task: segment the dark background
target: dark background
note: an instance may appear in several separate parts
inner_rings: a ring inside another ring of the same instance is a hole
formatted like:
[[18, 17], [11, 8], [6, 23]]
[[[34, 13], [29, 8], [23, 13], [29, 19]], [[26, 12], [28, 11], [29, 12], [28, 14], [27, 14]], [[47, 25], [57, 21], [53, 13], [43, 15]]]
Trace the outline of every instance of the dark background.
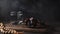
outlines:
[[59, 13], [60, 9], [59, 11], [60, 6], [59, 8], [60, 4], [59, 6], [60, 2], [59, 0], [0, 0], [0, 17], [5, 19], [9, 19], [6, 17], [9, 17], [9, 13], [10, 11], [14, 11], [23, 10], [25, 15], [25, 16], [32, 15], [33, 15], [42, 19], [43, 20], [45, 20], [49, 22], [59, 22], [60, 20], [60, 11]]
[[[39, 17], [41, 19], [47, 21], [47, 24], [55, 26], [53, 27], [54, 29], [52, 30], [56, 30], [52, 32], [55, 34], [60, 34], [60, 9], [59, 11], [60, 7], [60, 0], [0, 0], [0, 22], [1, 20], [5, 21], [10, 18], [9, 13], [9, 12], [13, 11], [17, 11], [16, 12], [20, 10], [22, 10], [25, 18], [25, 16], [30, 16], [31, 16], [31, 15], [37, 18]], [[39, 32], [39, 34], [40, 34], [40, 33]]]

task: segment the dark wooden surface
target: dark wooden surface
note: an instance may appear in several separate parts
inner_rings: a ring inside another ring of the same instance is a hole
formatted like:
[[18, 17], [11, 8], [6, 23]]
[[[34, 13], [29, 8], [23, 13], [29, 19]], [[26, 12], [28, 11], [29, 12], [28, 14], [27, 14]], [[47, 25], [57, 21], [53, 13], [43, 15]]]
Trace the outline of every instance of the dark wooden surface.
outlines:
[[8, 29], [14, 29], [18, 31], [22, 31], [33, 32], [47, 32], [47, 28], [28, 28], [27, 26], [23, 25], [17, 25], [5, 24], [5, 28]]

